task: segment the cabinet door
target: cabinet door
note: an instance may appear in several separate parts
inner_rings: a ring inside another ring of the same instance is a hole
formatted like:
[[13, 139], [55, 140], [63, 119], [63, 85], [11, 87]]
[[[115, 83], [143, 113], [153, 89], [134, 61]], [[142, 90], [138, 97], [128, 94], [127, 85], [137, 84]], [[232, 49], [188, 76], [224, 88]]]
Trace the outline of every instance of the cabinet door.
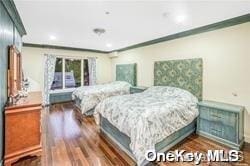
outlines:
[[29, 148], [30, 150], [40, 148], [41, 144], [40, 140], [41, 136], [40, 129], [40, 123], [41, 115], [40, 117], [42, 107], [40, 106], [36, 106], [38, 107], [31, 107], [8, 110], [5, 111], [5, 157], [7, 158], [11, 157], [16, 153], [25, 153]]

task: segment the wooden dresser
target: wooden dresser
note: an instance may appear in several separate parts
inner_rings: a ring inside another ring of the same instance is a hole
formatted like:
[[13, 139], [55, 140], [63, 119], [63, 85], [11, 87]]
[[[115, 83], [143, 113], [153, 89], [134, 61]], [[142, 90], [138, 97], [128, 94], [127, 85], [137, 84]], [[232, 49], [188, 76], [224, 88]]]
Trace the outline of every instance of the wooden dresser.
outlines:
[[25, 156], [31, 155], [37, 155], [37, 156], [41, 155], [42, 150], [41, 145], [41, 120], [42, 100], [42, 96], [41, 92], [30, 92], [27, 98], [22, 98], [14, 105], [10, 105], [5, 107], [5, 146], [4, 165], [10, 165], [12, 163]]

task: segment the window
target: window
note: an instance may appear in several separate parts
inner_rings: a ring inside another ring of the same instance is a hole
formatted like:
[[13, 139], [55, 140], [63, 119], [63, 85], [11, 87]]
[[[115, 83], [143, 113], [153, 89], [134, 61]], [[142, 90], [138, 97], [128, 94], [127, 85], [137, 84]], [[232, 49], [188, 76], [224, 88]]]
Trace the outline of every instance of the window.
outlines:
[[88, 85], [88, 62], [86, 59], [66, 58], [62, 58], [58, 57], [56, 60], [56, 64], [55, 68], [54, 79], [51, 88], [51, 90], [64, 89], [74, 88], [79, 87], [83, 85]]
[[67, 59], [65, 61], [65, 87], [68, 88], [72, 88], [81, 86], [81, 60]]
[[63, 67], [62, 69], [63, 65], [63, 59], [61, 58], [57, 58], [56, 61], [55, 71], [54, 75], [54, 79], [52, 84], [51, 89], [62, 89], [63, 87]]

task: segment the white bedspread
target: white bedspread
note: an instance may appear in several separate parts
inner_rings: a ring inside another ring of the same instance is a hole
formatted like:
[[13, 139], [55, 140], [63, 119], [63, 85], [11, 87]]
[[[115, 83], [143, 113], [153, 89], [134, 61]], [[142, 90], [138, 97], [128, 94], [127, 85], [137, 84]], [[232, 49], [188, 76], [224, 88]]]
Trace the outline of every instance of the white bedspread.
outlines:
[[131, 141], [130, 147], [134, 155], [137, 160], [137, 164], [140, 165], [145, 158], [145, 151], [155, 149], [155, 145], [171, 134], [191, 123], [198, 115], [197, 102], [198, 102], [197, 98], [187, 91], [178, 88], [168, 87], [162, 87], [156, 86], [150, 88], [142, 93], [112, 97], [104, 100], [96, 106], [94, 114], [97, 123], [99, 125], [100, 115], [107, 119], [111, 124], [130, 137]]
[[117, 81], [109, 83], [97, 85], [89, 86], [85, 86], [77, 88], [72, 94], [72, 98], [74, 101], [77, 97], [78, 98], [81, 100], [81, 110], [83, 114], [91, 109], [92, 109], [100, 102], [106, 98], [112, 96], [128, 94], [131, 86], [129, 83], [121, 81]]

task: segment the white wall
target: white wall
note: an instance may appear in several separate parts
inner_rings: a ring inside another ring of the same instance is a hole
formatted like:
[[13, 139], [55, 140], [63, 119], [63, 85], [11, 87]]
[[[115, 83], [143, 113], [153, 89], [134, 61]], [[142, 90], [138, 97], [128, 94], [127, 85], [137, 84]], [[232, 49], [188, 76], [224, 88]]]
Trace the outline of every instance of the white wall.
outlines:
[[[153, 86], [153, 69], [154, 61], [194, 58], [203, 58], [204, 65], [203, 80], [203, 95], [204, 99], [224, 102], [246, 106], [247, 111], [245, 117], [245, 136], [247, 137], [247, 141], [250, 142], [250, 89], [250, 23], [245, 23], [243, 24], [209, 32], [186, 37], [161, 43], [129, 50], [118, 53], [118, 58], [112, 58], [112, 78], [115, 79], [115, 65], [121, 63], [137, 63], [138, 66], [137, 71], [138, 85], [145, 86]], [[238, 94], [234, 97], [233, 93]]]
[[28, 77], [31, 83], [31, 91], [40, 91], [43, 89], [44, 77], [44, 54], [51, 54], [63, 56], [84, 57], [82, 58], [91, 57], [97, 57], [97, 83], [105, 83], [111, 81], [111, 62], [109, 57], [105, 54], [89, 52], [77, 51], [73, 51], [54, 49], [37, 48], [29, 47], [23, 47], [22, 54], [23, 59], [22, 61], [23, 65], [23, 69], [25, 77]]
[[[104, 83], [115, 79], [115, 65], [125, 63], [137, 63], [138, 68], [138, 85], [145, 86], [153, 86], [153, 67], [154, 61], [193, 58], [203, 58], [204, 65], [203, 80], [203, 96], [205, 100], [212, 100], [235, 104], [246, 106], [247, 111], [245, 113], [245, 135], [247, 142], [250, 142], [250, 73], [250, 23], [245, 23], [243, 24], [234, 26], [218, 30], [169, 41], [144, 47], [133, 49], [127, 51], [119, 52], [117, 57], [110, 59], [105, 54], [101, 54], [86, 52], [75, 51], [55, 50], [38, 48], [24, 47], [23, 50], [23, 66], [25, 75], [31, 78], [34, 82], [33, 90], [41, 90], [43, 85], [43, 58], [45, 53], [50, 53], [58, 55], [75, 56], [80, 56], [84, 57], [93, 56], [98, 57], [97, 64], [97, 75], [98, 83]], [[238, 96], [233, 96], [234, 92]]]

